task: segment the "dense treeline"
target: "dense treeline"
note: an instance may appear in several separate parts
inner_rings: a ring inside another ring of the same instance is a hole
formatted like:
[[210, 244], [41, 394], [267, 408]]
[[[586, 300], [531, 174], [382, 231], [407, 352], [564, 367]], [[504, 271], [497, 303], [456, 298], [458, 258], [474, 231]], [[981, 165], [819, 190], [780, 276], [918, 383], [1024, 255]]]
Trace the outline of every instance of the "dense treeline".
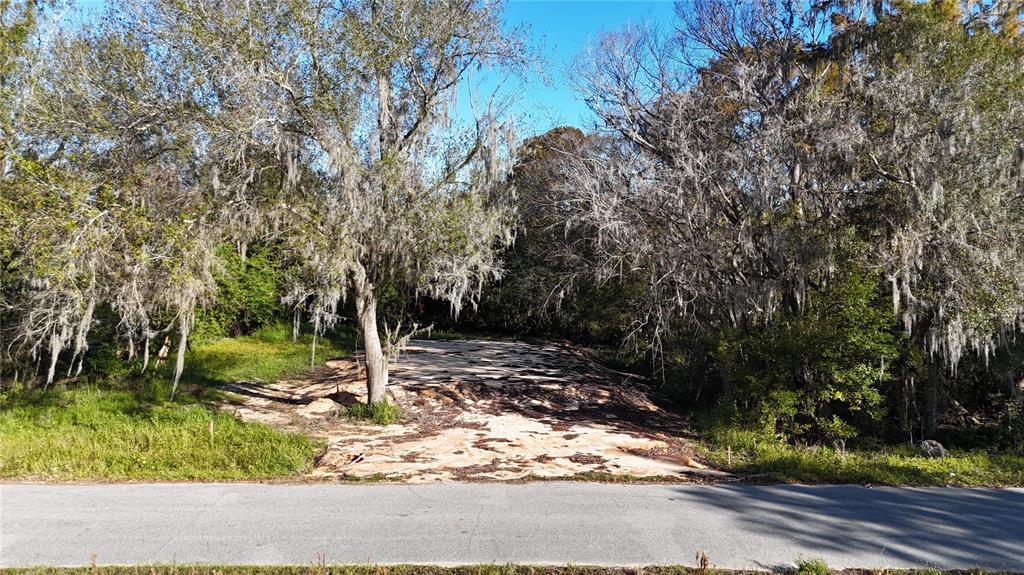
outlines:
[[636, 26], [606, 34], [578, 57], [572, 79], [598, 121], [592, 128], [562, 127], [516, 144], [505, 102], [495, 99], [468, 118], [455, 118], [456, 94], [474, 68], [491, 65], [514, 75], [527, 63], [521, 31], [503, 32], [498, 5], [484, 2], [266, 0], [209, 11], [201, 1], [127, 0], [114, 4], [90, 31], [43, 27], [49, 8], [35, 2], [2, 2], [3, 183], [0, 288], [0, 378], [45, 384], [83, 370], [98, 349], [146, 367], [152, 347], [176, 346], [178, 378], [190, 337], [237, 335], [280, 320], [321, 334], [350, 317], [364, 335], [372, 402], [382, 400], [389, 357], [426, 324], [561, 337], [620, 349], [646, 366], [680, 401], [789, 438], [838, 444], [855, 438], [900, 441], [937, 437], [963, 444], [1024, 448], [1024, 344], [1017, 340], [1024, 302], [1024, 9], [1012, 1], [682, 0], [673, 30]]
[[[1024, 58], [1020, 6], [985, 2], [804, 3], [701, 1], [680, 4], [678, 28], [668, 35], [640, 26], [604, 36], [578, 63], [577, 87], [601, 121], [592, 135], [560, 129], [527, 143], [518, 174], [526, 235], [511, 251], [511, 269], [526, 270], [484, 297], [489, 322], [521, 329], [552, 328], [567, 335], [625, 339], [651, 355], [656, 373], [687, 401], [709, 403], [758, 428], [817, 441], [839, 442], [857, 436], [907, 440], [936, 436], [945, 422], [944, 437], [1021, 447], [1021, 349], [1016, 339], [1024, 301], [1024, 266], [1020, 241], [1024, 217]], [[549, 311], [552, 303], [569, 307], [553, 325], [541, 314], [529, 326], [503, 315], [507, 305]]]
[[83, 27], [38, 24], [56, 11], [33, 0], [4, 3], [4, 127], [3, 358], [6, 371], [54, 382], [58, 364], [81, 362], [96, 323], [103, 323], [146, 368], [152, 342], [173, 335], [177, 351], [174, 384], [179, 380], [197, 313], [214, 308], [217, 296], [234, 297], [215, 276], [226, 263], [221, 246], [234, 246], [244, 259], [250, 243], [273, 250], [283, 284], [282, 302], [320, 334], [334, 327], [348, 302], [363, 333], [370, 402], [383, 401], [388, 359], [419, 328], [379, 322], [378, 303], [392, 289], [446, 300], [456, 313], [497, 270], [496, 250], [510, 241], [511, 197], [505, 176], [515, 138], [500, 102], [478, 98], [470, 118], [455, 115], [456, 97], [470, 72], [482, 68], [512, 70], [525, 60], [520, 37], [500, 30], [496, 5], [471, 1], [301, 1], [227, 2], [213, 10], [205, 1], [115, 1]]

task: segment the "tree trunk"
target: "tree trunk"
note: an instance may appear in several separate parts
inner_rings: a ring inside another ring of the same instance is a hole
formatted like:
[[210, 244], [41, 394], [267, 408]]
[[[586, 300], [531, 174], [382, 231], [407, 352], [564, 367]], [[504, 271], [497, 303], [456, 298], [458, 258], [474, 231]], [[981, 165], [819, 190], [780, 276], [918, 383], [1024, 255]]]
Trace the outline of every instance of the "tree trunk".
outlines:
[[50, 362], [44, 386], [44, 392], [53, 383], [55, 376], [55, 371], [62, 345], [59, 336], [55, 334], [52, 334], [50, 340]]
[[937, 362], [933, 359], [928, 362], [928, 375], [924, 389], [925, 401], [925, 409], [923, 425], [923, 432], [924, 438], [928, 439], [933, 438], [937, 429], [938, 401], [939, 390], [941, 383], [941, 377], [940, 368]]
[[179, 327], [180, 335], [176, 358], [175, 368], [170, 399], [173, 401], [179, 381], [183, 371], [186, 350], [187, 348], [187, 340], [191, 323], [187, 313], [182, 312], [179, 317]]
[[80, 354], [79, 353], [77, 366], [74, 373], [74, 377], [79, 377], [83, 369], [84, 359], [84, 353]]
[[914, 424], [912, 420], [911, 407], [914, 397], [914, 382], [913, 375], [905, 364], [901, 369], [901, 374], [897, 402], [900, 421], [899, 422], [901, 429], [907, 432], [906, 438], [911, 445], [913, 444], [913, 430]]
[[359, 295], [357, 302], [357, 311], [361, 329], [363, 333], [365, 357], [365, 364], [367, 376], [368, 405], [384, 402], [386, 389], [388, 382], [388, 360], [382, 349], [377, 324], [377, 304], [375, 294], [371, 293]]

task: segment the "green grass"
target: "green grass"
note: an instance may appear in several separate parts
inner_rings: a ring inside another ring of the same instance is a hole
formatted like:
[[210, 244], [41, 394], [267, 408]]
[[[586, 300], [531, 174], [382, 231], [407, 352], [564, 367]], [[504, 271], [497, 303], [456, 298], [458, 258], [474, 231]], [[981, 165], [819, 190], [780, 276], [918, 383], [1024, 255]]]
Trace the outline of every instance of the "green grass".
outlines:
[[926, 457], [911, 447], [903, 445], [870, 450], [853, 449], [842, 451], [828, 447], [791, 445], [775, 437], [724, 425], [713, 425], [704, 430], [705, 456], [715, 466], [741, 474], [761, 482], [840, 483], [921, 486], [1024, 486], [1024, 456], [1011, 454], [992, 454], [982, 451], [951, 451], [951, 457], [939, 459]]
[[[288, 326], [272, 326], [250, 336], [218, 340], [198, 346], [188, 356], [181, 387], [193, 393], [181, 393], [174, 402], [167, 401], [169, 365], [142, 376], [129, 370], [100, 383], [72, 389], [55, 388], [44, 394], [36, 391], [0, 391], [0, 478], [34, 478], [58, 480], [228, 480], [293, 477], [310, 467], [320, 445], [306, 436], [282, 433], [260, 424], [243, 422], [209, 404], [216, 394], [209, 385], [239, 381], [272, 381], [309, 369], [310, 339], [308, 335], [293, 343]], [[353, 332], [346, 331], [318, 341], [317, 362], [349, 354], [352, 348]]]
[[345, 415], [351, 419], [364, 420], [370, 420], [379, 425], [388, 425], [399, 422], [404, 418], [404, 414], [401, 408], [397, 405], [385, 400], [372, 405], [368, 405], [363, 403], [357, 403], [350, 406], [345, 410]]
[[259, 424], [242, 422], [229, 414], [204, 405], [199, 399], [183, 394], [171, 404], [151, 396], [166, 396], [163, 390], [159, 393], [88, 387], [70, 390], [52, 390], [45, 394], [33, 392], [6, 392], [0, 396], [0, 477], [57, 480], [235, 480], [294, 476], [311, 466], [313, 457], [320, 447], [308, 437], [280, 432]]
[[[296, 341], [292, 341], [291, 326], [275, 325], [264, 328], [249, 336], [217, 339], [199, 346], [187, 355], [182, 382], [191, 383], [271, 382], [281, 378], [298, 374], [310, 368], [311, 352], [311, 335], [305, 334]], [[315, 365], [321, 365], [325, 360], [350, 355], [354, 347], [355, 333], [353, 329], [342, 329], [328, 337], [318, 338]]]

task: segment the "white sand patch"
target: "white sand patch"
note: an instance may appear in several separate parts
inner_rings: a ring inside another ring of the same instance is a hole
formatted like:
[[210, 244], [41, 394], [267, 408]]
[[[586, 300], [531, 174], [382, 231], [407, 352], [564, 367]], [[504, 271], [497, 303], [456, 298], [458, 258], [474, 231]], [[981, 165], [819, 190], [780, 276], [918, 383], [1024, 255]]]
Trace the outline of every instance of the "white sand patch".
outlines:
[[604, 368], [581, 351], [567, 346], [477, 341], [414, 341], [392, 367], [389, 395], [407, 414], [400, 424], [381, 426], [349, 420], [343, 414], [343, 406], [365, 399], [365, 381], [356, 359], [332, 360], [308, 378], [269, 385], [237, 384], [227, 387], [240, 399], [224, 405], [242, 418], [324, 437], [329, 445], [312, 472], [314, 476], [380, 477], [411, 482], [455, 480], [519, 480], [532, 477], [553, 478], [590, 474], [648, 477], [681, 477], [689, 473], [713, 474], [692, 457], [685, 420], [660, 407], [653, 392], [640, 378]]

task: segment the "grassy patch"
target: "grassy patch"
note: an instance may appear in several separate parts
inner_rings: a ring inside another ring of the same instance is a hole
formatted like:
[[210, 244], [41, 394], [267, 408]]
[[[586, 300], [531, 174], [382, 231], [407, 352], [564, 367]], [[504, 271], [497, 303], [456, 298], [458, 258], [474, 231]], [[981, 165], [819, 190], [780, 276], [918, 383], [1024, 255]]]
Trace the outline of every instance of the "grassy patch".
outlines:
[[0, 396], [0, 477], [64, 480], [225, 480], [267, 478], [294, 475], [309, 467], [319, 446], [307, 437], [279, 432], [263, 425], [243, 422], [226, 413], [207, 406], [195, 397], [183, 395], [173, 403], [160, 400], [164, 390], [137, 391], [88, 387], [69, 390], [53, 390], [45, 394], [30, 392], [6, 392]]
[[705, 430], [706, 457], [713, 465], [767, 482], [832, 483], [866, 483], [886, 485], [946, 486], [1024, 486], [1024, 456], [1011, 454], [992, 454], [981, 451], [962, 452], [953, 450], [950, 457], [939, 459], [927, 457], [909, 446], [892, 446], [874, 450], [837, 450], [829, 447], [792, 445], [775, 437], [723, 425], [713, 425]]
[[[283, 377], [294, 375], [310, 368], [312, 335], [304, 334], [296, 341], [292, 341], [291, 326], [273, 325], [262, 329], [249, 336], [217, 339], [199, 346], [187, 355], [183, 381], [191, 383], [272, 382]], [[350, 355], [354, 347], [355, 333], [353, 329], [342, 329], [328, 336], [317, 339], [317, 347], [313, 365], [320, 365], [328, 359]]]
[[[181, 387], [193, 392], [180, 394], [173, 403], [168, 401], [167, 364], [147, 375], [131, 375], [83, 387], [71, 389], [56, 388], [44, 394], [36, 391], [0, 391], [0, 477], [63, 480], [236, 480], [294, 476], [309, 468], [320, 445], [306, 436], [283, 433], [260, 424], [243, 422], [208, 404], [216, 394], [208, 385], [240, 381], [273, 381], [308, 369], [310, 358], [310, 335], [293, 342], [289, 326], [274, 326], [245, 337], [222, 339], [199, 345], [188, 356]], [[352, 350], [354, 332], [345, 331], [318, 341], [316, 362], [348, 354]]]
[[357, 403], [350, 406], [345, 410], [345, 415], [351, 419], [364, 420], [370, 420], [374, 423], [380, 425], [389, 425], [401, 421], [404, 417], [404, 413], [399, 406], [385, 400], [372, 405], [368, 405], [363, 403]]

